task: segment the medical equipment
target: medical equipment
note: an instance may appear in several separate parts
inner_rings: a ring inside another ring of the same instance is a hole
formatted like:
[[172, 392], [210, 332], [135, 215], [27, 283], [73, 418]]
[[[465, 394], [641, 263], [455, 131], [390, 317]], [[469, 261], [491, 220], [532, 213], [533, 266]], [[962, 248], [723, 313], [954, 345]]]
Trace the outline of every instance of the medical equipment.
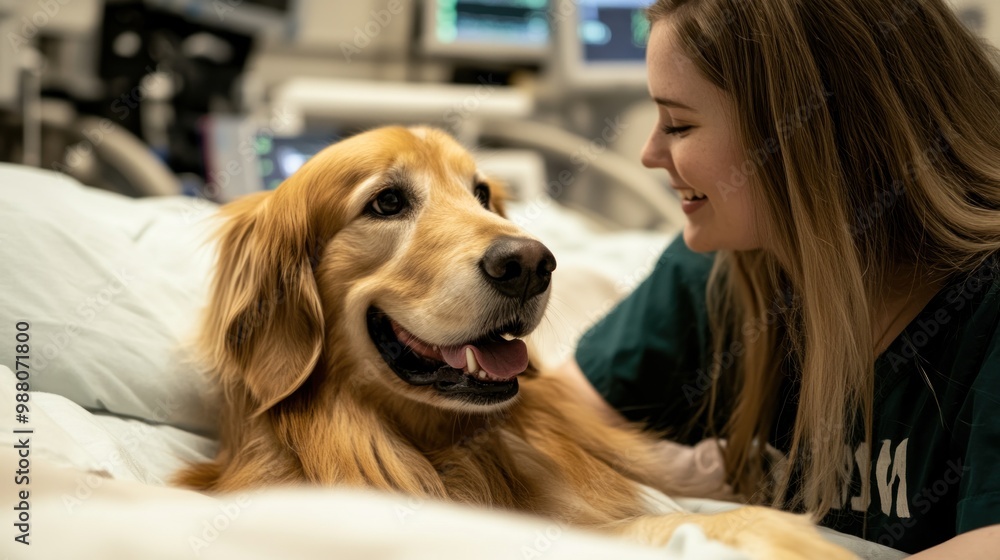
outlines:
[[558, 74], [571, 88], [582, 88], [589, 91], [644, 90], [646, 81], [645, 46], [649, 29], [643, 10], [651, 4], [652, 0], [581, 0], [577, 2], [559, 2], [553, 8], [552, 19], [558, 35], [557, 59], [554, 64]]
[[220, 0], [216, 1], [194, 0], [147, 0], [147, 4], [158, 9], [179, 14], [190, 20], [212, 25], [224, 24], [228, 28], [245, 33], [274, 37], [284, 37], [291, 34], [290, 28], [293, 24], [291, 19], [293, 0]]
[[422, 45], [424, 52], [433, 55], [441, 55], [459, 58], [472, 58], [514, 61], [539, 61], [548, 55], [550, 48], [550, 30], [548, 20], [549, 0], [426, 0], [424, 4]]

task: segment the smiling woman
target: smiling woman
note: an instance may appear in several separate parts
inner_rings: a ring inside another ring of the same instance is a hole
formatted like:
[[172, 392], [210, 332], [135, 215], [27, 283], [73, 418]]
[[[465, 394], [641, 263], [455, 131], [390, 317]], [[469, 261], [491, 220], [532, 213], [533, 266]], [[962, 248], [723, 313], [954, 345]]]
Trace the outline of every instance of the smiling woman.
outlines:
[[642, 154], [642, 163], [648, 167], [665, 169], [670, 176], [672, 187], [678, 190], [683, 200], [682, 207], [690, 219], [684, 230], [685, 243], [694, 251], [711, 251], [725, 246], [736, 250], [753, 248], [759, 245], [757, 233], [754, 229], [749, 191], [743, 187], [747, 180], [742, 176], [738, 188], [733, 186], [734, 173], [739, 174], [744, 158], [736, 129], [731, 125], [735, 120], [733, 104], [725, 92], [705, 79], [677, 42], [676, 34], [669, 25], [656, 25], [651, 30], [648, 47], [649, 90], [659, 109], [659, 124], [654, 129]]
[[[658, 0], [647, 13], [652, 24], [647, 52], [649, 92], [660, 114], [641, 157], [645, 166], [666, 170], [688, 216], [682, 240], [669, 247], [646, 282], [579, 341], [577, 359], [566, 368], [595, 407], [607, 407], [581, 378], [581, 371], [613, 408], [692, 444], [704, 437], [721, 438], [727, 480], [744, 499], [808, 512], [832, 527], [913, 553], [1000, 521], [1000, 479], [993, 467], [1000, 458], [1000, 423], [992, 412], [1000, 398], [1000, 84], [997, 52], [965, 29], [944, 1]], [[963, 465], [960, 482], [943, 482], [955, 464]], [[942, 490], [933, 505], [920, 497], [927, 487]]]

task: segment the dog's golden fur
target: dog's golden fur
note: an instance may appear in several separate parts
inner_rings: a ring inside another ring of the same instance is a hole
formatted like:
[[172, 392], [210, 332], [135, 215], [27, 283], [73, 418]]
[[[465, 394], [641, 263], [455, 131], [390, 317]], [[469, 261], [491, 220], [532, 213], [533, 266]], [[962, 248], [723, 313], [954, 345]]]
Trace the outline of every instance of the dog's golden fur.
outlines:
[[[499, 236], [526, 236], [503, 217], [499, 185], [489, 184], [493, 197], [485, 209], [471, 192], [478, 175], [473, 158], [447, 135], [434, 129], [377, 129], [340, 142], [317, 155], [276, 191], [251, 195], [225, 207], [217, 272], [200, 339], [205, 359], [223, 388], [219, 453], [212, 462], [192, 466], [178, 475], [179, 484], [204, 491], [225, 492], [285, 483], [356, 486], [536, 514], [579, 526], [621, 533], [651, 544], [665, 543], [675, 526], [687, 522], [699, 523], [709, 535], [765, 557], [847, 556], [819, 538], [805, 518], [753, 507], [715, 516], [686, 514], [648, 515], [635, 482], [674, 493], [669, 474], [659, 470], [653, 439], [632, 426], [613, 425], [575, 402], [573, 391], [558, 377], [529, 368], [521, 377], [518, 397], [494, 407], [460, 406], [434, 393], [433, 388], [408, 385], [390, 370], [365, 330], [365, 311], [374, 303], [413, 332], [454, 345], [486, 319], [490, 296], [482, 296], [475, 266], [488, 245]], [[378, 220], [364, 214], [374, 195], [391, 182], [405, 182], [415, 202], [406, 219]], [[523, 313], [536, 325], [548, 293]]]

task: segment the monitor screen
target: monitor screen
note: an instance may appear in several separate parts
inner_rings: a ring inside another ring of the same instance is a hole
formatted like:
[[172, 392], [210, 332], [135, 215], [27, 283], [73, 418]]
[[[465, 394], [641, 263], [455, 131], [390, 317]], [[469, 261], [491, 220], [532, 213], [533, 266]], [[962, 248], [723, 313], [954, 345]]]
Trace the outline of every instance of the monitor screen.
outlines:
[[278, 37], [291, 32], [294, 7], [291, 0], [146, 0], [145, 4], [151, 8], [173, 12], [188, 20], [202, 23], [211, 26], [254, 35], [272, 35]]
[[310, 134], [292, 137], [282, 137], [265, 134], [259, 134], [256, 139], [254, 147], [258, 159], [260, 176], [263, 188], [269, 190], [273, 190], [302, 166], [309, 158], [336, 141], [337, 137], [333, 134]]
[[586, 62], [601, 62], [632, 61], [642, 63], [645, 58], [645, 48], [649, 33], [649, 24], [642, 10], [652, 2], [637, 0], [580, 0], [579, 5], [579, 24], [578, 35], [583, 47], [583, 57]]
[[257, 120], [236, 115], [208, 115], [202, 121], [204, 137], [206, 178], [207, 183], [202, 194], [221, 202], [227, 202], [248, 194], [264, 190], [273, 190], [302, 166], [309, 158], [339, 139], [338, 131], [331, 129], [292, 136], [276, 135], [270, 128], [266, 128]]
[[559, 39], [557, 63], [566, 83], [574, 87], [609, 90], [621, 87], [645, 88], [645, 52], [649, 34], [649, 25], [644, 12], [653, 0], [578, 0], [565, 7], [559, 7], [555, 13]]
[[547, 54], [550, 38], [548, 18], [549, 0], [427, 0], [426, 5], [424, 42], [427, 52], [473, 58], [503, 59], [540, 58]]

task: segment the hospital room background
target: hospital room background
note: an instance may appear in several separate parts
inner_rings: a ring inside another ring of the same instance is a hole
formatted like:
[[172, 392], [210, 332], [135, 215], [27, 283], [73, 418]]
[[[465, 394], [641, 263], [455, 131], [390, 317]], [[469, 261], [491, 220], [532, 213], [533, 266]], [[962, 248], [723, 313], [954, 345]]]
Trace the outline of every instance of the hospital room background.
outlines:
[[[547, 331], [562, 334], [539, 345], [552, 350], [552, 361], [566, 356], [584, 327], [605, 313], [649, 272], [654, 258], [685, 220], [664, 173], [642, 168], [638, 154], [657, 116], [645, 86], [644, 44], [649, 29], [641, 11], [650, 0], [157, 0], [135, 1], [67, 0], [0, 0], [0, 30], [6, 46], [0, 52], [0, 160], [58, 171], [87, 185], [136, 197], [183, 195], [221, 204], [253, 191], [273, 189], [323, 146], [359, 131], [385, 124], [429, 124], [446, 129], [476, 151], [481, 169], [506, 183], [514, 198], [510, 217], [552, 245], [561, 262]], [[955, 5], [964, 21], [987, 38], [1000, 44], [1000, 1], [960, 0]]]
[[[446, 128], [470, 146], [489, 148], [487, 168], [510, 182], [523, 200], [547, 191], [561, 202], [600, 221], [622, 227], [655, 228], [677, 217], [663, 187], [663, 174], [638, 170], [638, 152], [656, 115], [645, 89], [644, 42], [649, 29], [641, 12], [650, 0], [157, 0], [135, 1], [67, 0], [1, 0], [0, 29], [6, 47], [0, 51], [0, 160], [58, 170], [91, 185], [138, 197], [182, 193], [225, 202], [248, 192], [273, 188], [319, 147], [362, 129], [389, 123], [427, 123]], [[970, 27], [1000, 44], [1000, 3], [995, 0], [956, 0], [955, 7]], [[554, 181], [563, 169], [574, 171], [572, 181]]]
[[[123, 557], [190, 557], [218, 539], [243, 542], [242, 549], [217, 547], [218, 558], [257, 557], [255, 526], [276, 535], [284, 531], [379, 545], [386, 531], [381, 502], [347, 496], [333, 512], [301, 495], [289, 501], [253, 498], [275, 510], [269, 516], [238, 501], [216, 506], [158, 488], [186, 461], [208, 458], [214, 450], [212, 398], [183, 350], [205, 299], [213, 265], [206, 227], [221, 205], [252, 192], [276, 188], [320, 148], [358, 132], [385, 124], [427, 124], [445, 129], [474, 151], [481, 171], [506, 183], [512, 197], [508, 217], [542, 240], [558, 258], [547, 316], [531, 339], [542, 364], [555, 366], [570, 356], [578, 337], [643, 280], [686, 219], [663, 171], [642, 168], [638, 155], [657, 118], [646, 88], [644, 0], [0, 0], [0, 260], [6, 271], [0, 274], [0, 407], [13, 403], [15, 321], [31, 321], [33, 357], [32, 401], [38, 408], [34, 456], [39, 463], [86, 472], [32, 505], [44, 557], [104, 558], [92, 535], [114, 527]], [[487, 557], [467, 552], [506, 546], [500, 527], [480, 522], [476, 533], [460, 531], [480, 518], [445, 512], [438, 518], [451, 524], [446, 541], [419, 540], [412, 524], [404, 532], [432, 558]], [[970, 28], [1000, 46], [1000, 0], [956, 0], [953, 6]], [[623, 549], [565, 538], [550, 558], [624, 557]], [[120, 509], [106, 499], [122, 480], [149, 486]], [[4, 412], [0, 448], [12, 450], [11, 413]], [[194, 524], [178, 522], [167, 503], [199, 513]], [[399, 511], [436, 511], [432, 506], [392, 503], [393, 524]], [[220, 530], [216, 519], [229, 526], [235, 515], [249, 519], [242, 529]], [[93, 515], [72, 516], [86, 502]]]

